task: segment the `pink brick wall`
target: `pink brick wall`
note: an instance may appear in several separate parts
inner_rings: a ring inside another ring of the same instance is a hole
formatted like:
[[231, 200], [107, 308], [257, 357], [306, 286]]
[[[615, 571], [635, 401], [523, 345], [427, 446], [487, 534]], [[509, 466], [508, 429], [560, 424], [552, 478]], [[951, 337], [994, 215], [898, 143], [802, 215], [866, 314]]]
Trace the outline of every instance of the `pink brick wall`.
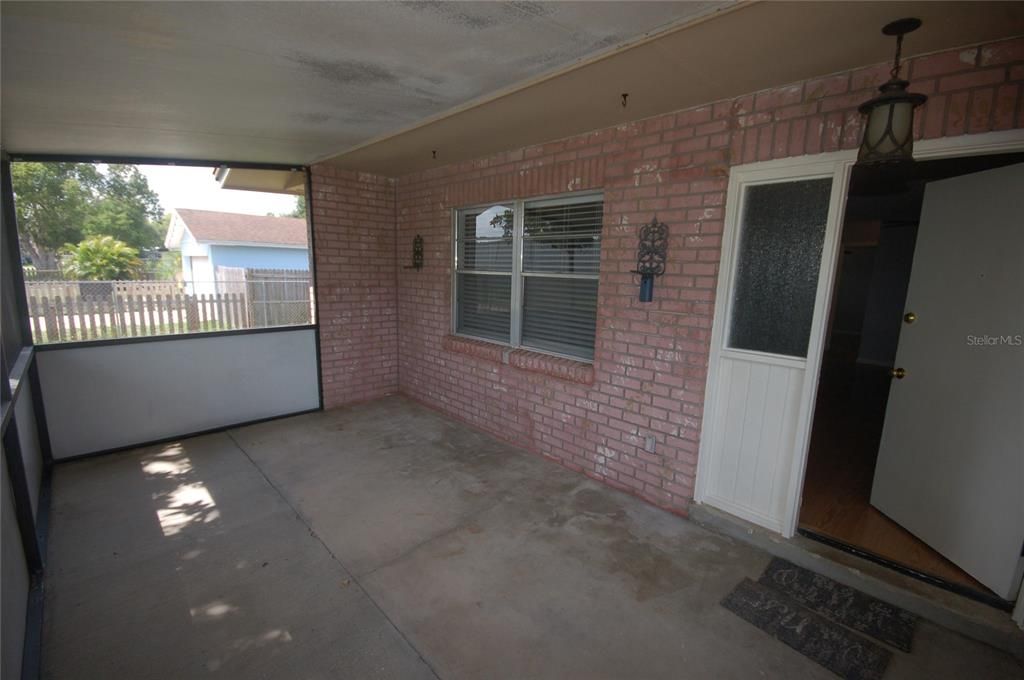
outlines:
[[[730, 165], [857, 147], [862, 126], [856, 109], [888, 75], [884, 64], [768, 90], [595, 132], [398, 178], [394, 189], [399, 267], [410, 257], [413, 236], [425, 237], [425, 267], [421, 270], [391, 269], [397, 276], [399, 390], [450, 415], [672, 511], [684, 514], [693, 493], [727, 182]], [[505, 353], [491, 346], [456, 341], [449, 337], [451, 293], [451, 210], [459, 206], [587, 189], [603, 189], [605, 202], [596, 356], [592, 371], [524, 353]], [[917, 118], [919, 138], [1023, 127], [1024, 40], [1017, 39], [917, 58], [909, 64], [914, 89], [932, 97]], [[378, 376], [372, 360], [351, 366], [342, 361], [347, 351], [386, 363], [385, 347], [359, 348], [359, 342], [386, 339], [367, 330], [346, 331], [350, 319], [366, 310], [393, 328], [393, 309], [376, 311], [378, 301], [395, 302], [383, 289], [363, 288], [321, 307], [325, 348], [337, 333], [349, 340], [323, 369], [337, 402], [393, 389], [391, 371]], [[313, 181], [325, 195], [334, 192], [326, 228], [315, 218], [319, 250], [322, 232], [339, 227], [346, 243], [367, 241], [382, 251], [396, 244], [384, 234], [388, 204], [386, 181], [351, 175], [328, 176], [318, 171]], [[637, 226], [656, 215], [671, 228], [668, 272], [656, 282], [654, 303], [639, 304], [633, 274]], [[361, 276], [366, 264], [336, 250], [317, 258], [339, 265], [317, 276], [329, 295], [335, 282]], [[350, 206], [358, 216], [371, 212], [375, 219], [365, 225], [348, 213]], [[655, 454], [642, 448], [646, 436], [656, 438]], [[373, 197], [374, 206], [361, 204], [363, 190]], [[348, 379], [359, 387], [350, 393]]]
[[321, 366], [325, 408], [379, 397], [398, 391], [398, 360], [397, 349], [398, 327], [396, 285], [394, 181], [376, 176], [339, 170], [323, 164], [313, 167], [311, 204], [316, 256], [316, 287], [320, 320]]

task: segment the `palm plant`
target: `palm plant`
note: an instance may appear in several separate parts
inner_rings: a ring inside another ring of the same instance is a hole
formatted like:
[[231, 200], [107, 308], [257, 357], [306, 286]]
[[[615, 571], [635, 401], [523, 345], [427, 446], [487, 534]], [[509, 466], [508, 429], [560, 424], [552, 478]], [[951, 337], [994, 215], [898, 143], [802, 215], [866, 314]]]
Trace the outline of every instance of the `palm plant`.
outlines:
[[96, 281], [125, 280], [137, 276], [141, 263], [136, 249], [110, 236], [95, 236], [82, 241], [77, 245], [67, 244], [62, 251], [62, 263], [65, 274], [74, 279]]

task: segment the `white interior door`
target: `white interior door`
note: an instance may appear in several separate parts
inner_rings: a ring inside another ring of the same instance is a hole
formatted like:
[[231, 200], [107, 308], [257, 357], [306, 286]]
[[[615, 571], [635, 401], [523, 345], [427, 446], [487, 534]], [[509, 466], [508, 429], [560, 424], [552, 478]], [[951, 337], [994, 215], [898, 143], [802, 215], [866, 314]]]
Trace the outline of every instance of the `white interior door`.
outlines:
[[892, 382], [872, 491], [872, 504], [1008, 601], [1016, 598], [1024, 562], [1020, 555], [1024, 541], [1024, 291], [1024, 219], [1020, 210], [1020, 193], [1024, 186], [1024, 163], [931, 183], [926, 188], [906, 306], [918, 319], [902, 327], [895, 365], [906, 370], [906, 378]]

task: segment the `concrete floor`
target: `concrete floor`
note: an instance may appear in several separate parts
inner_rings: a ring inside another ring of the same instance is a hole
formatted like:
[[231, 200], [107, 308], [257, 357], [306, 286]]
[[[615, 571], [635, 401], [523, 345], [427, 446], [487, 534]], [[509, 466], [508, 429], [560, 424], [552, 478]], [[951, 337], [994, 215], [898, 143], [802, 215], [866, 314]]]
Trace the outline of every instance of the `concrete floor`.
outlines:
[[[61, 466], [55, 472], [44, 634], [44, 675], [48, 678], [189, 678], [211, 675], [234, 678], [834, 678], [830, 673], [719, 606], [718, 601], [744, 577], [757, 578], [770, 559], [767, 553], [704, 529], [462, 426], [400, 397], [287, 419]], [[911, 655], [896, 652], [885, 678], [1021, 678], [1024, 668], [1015, 658], [923, 621]]]

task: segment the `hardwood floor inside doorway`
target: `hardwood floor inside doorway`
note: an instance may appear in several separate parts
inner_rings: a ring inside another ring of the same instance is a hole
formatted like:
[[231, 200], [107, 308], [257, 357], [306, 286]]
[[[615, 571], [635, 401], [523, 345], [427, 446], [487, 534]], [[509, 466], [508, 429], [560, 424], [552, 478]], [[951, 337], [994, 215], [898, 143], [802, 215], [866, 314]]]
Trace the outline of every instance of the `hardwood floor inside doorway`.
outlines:
[[826, 358], [823, 366], [800, 515], [800, 526], [925, 574], [993, 596], [988, 589], [898, 524], [870, 505], [870, 496], [890, 378], [887, 368], [857, 365], [833, 356]]

